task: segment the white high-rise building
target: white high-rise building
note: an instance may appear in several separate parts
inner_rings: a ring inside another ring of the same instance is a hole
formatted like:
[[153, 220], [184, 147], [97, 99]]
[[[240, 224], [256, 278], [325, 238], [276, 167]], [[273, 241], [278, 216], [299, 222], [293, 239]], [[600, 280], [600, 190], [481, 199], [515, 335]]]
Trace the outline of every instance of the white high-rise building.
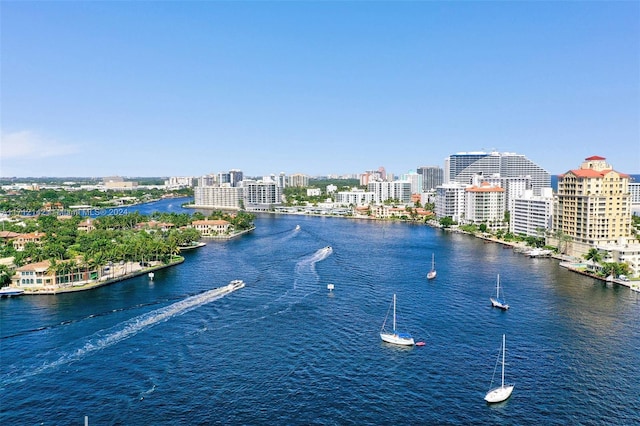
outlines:
[[374, 193], [374, 199], [375, 203], [383, 203], [387, 200], [398, 200], [399, 203], [411, 203], [411, 182], [398, 180], [390, 182], [382, 181], [369, 182], [368, 186], [368, 191]]
[[242, 197], [243, 195], [242, 188], [232, 187], [230, 183], [227, 183], [222, 185], [200, 186], [196, 186], [194, 189], [194, 206], [199, 207], [221, 209], [232, 209], [237, 210], [241, 208]]
[[510, 212], [510, 232], [515, 235], [522, 235], [534, 237], [544, 237], [547, 231], [551, 229], [551, 224], [553, 213], [553, 193], [552, 188], [544, 188], [541, 192], [541, 196], [534, 196], [532, 190], [528, 190], [520, 197], [513, 199], [513, 207]]
[[269, 211], [273, 210], [274, 206], [281, 204], [282, 187], [281, 189], [275, 180], [261, 180], [257, 181], [253, 180], [245, 180], [242, 182], [244, 205], [246, 210], [251, 211]]
[[523, 155], [512, 153], [506, 153], [493, 152], [489, 153], [481, 152], [473, 152], [471, 153], [460, 153], [450, 156], [448, 160], [449, 174], [449, 180], [458, 182], [464, 184], [471, 184], [474, 175], [479, 175], [487, 176], [498, 175], [504, 178], [512, 178], [529, 176], [531, 181], [531, 188], [535, 195], [539, 195], [542, 188], [551, 187], [551, 178], [548, 172], [528, 159]]
[[411, 171], [406, 174], [402, 175], [400, 180], [410, 182], [411, 186], [411, 190], [412, 194], [418, 194], [422, 192], [423, 184], [423, 180], [422, 182], [423, 176], [415, 171]]
[[459, 223], [465, 218], [466, 194], [466, 188], [470, 185], [465, 185], [455, 182], [450, 182], [439, 186], [436, 188], [435, 211], [436, 217], [439, 219], [446, 217], [450, 217], [454, 221]]
[[366, 191], [354, 187], [351, 191], [341, 191], [336, 193], [335, 198], [335, 204], [346, 207], [349, 206], [361, 206], [368, 205], [374, 203], [375, 199], [375, 193]]
[[490, 176], [484, 175], [474, 175], [472, 178], [472, 185], [480, 186], [482, 182], [486, 182], [494, 186], [499, 186], [505, 190], [505, 209], [510, 212], [513, 208], [515, 198], [520, 197], [528, 190], [532, 191], [531, 176], [502, 177], [498, 173]]
[[505, 194], [505, 190], [499, 186], [490, 184], [487, 182], [483, 182], [478, 186], [471, 186], [466, 189], [465, 204], [465, 214], [464, 223], [475, 224], [484, 224], [491, 229], [500, 229], [505, 226], [505, 202], [504, 198]]

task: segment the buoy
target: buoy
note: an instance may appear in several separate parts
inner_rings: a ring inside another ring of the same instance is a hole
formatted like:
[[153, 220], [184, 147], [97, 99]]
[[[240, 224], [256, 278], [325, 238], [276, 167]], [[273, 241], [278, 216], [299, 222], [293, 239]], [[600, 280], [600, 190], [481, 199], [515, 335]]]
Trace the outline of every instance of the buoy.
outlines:
[[331, 292], [334, 288], [334, 284], [331, 284], [331, 283], [327, 285], [327, 287]]
[[148, 275], [149, 279], [153, 280], [154, 276], [154, 273], [153, 272], [149, 272]]

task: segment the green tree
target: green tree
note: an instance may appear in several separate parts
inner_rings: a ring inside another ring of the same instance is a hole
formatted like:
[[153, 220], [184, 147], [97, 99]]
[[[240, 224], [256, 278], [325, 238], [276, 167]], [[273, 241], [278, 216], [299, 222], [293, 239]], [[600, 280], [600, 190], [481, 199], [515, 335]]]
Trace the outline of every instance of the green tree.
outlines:
[[447, 228], [448, 228], [455, 224], [455, 222], [451, 217], [447, 216], [440, 218], [439, 222], [442, 227]]
[[602, 256], [600, 252], [597, 248], [592, 248], [583, 256], [586, 260], [590, 260], [595, 264], [600, 264], [602, 260]]

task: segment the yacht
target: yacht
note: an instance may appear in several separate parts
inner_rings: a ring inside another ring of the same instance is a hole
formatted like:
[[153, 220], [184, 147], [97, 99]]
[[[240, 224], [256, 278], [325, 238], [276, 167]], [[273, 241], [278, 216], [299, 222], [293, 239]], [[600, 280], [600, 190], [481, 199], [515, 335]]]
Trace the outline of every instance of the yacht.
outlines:
[[16, 287], [6, 286], [1, 288], [0, 289], [0, 297], [5, 297], [18, 296], [23, 294], [25, 290]]

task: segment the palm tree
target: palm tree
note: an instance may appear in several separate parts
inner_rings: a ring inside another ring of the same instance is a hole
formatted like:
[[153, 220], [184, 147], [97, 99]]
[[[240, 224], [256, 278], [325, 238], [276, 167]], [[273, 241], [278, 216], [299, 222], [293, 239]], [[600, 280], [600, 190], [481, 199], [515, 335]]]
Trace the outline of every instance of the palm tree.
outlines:
[[597, 248], [591, 248], [583, 257], [587, 260], [591, 260], [593, 263], [598, 264], [602, 261], [602, 256], [600, 252]]

